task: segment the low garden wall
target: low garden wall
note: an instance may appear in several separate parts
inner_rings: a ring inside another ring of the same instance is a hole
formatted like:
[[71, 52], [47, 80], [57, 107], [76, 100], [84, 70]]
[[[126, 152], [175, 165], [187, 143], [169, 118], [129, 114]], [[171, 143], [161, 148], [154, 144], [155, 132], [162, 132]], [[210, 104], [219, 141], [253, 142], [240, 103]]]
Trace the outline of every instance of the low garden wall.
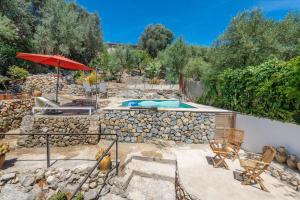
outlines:
[[[103, 110], [100, 118], [101, 122], [101, 133], [116, 133], [119, 137], [119, 141], [132, 142], [132, 143], [139, 142], [145, 142], [154, 138], [159, 138], [167, 140], [179, 141], [187, 143], [206, 143], [214, 137], [215, 127], [215, 114], [213, 113], [192, 112], [184, 111], [164, 111], [142, 110], [112, 110]], [[103, 138], [110, 139], [109, 135]]]
[[84, 144], [97, 144], [98, 140], [98, 135], [71, 135], [75, 133], [86, 134], [90, 133], [95, 134], [99, 133], [99, 116], [75, 115], [77, 116], [63, 116], [41, 115], [34, 115], [32, 116], [28, 115], [23, 118], [21, 129], [21, 133], [31, 133], [36, 135], [28, 135], [20, 136], [17, 142], [18, 146], [24, 147], [45, 146], [46, 144], [46, 140], [45, 135], [41, 135], [44, 133], [57, 134], [71, 134], [66, 136], [60, 135], [52, 135], [50, 138], [50, 144], [53, 146], [58, 146], [62, 147], [71, 145]]
[[290, 154], [296, 154], [300, 159], [300, 126], [295, 124], [289, 123], [284, 123], [279, 121], [262, 118], [247, 115], [237, 114], [236, 124], [237, 128], [241, 129], [245, 131], [245, 139], [243, 144], [243, 148], [250, 151], [255, 152], [261, 152], [263, 147], [264, 146], [269, 144], [275, 147], [282, 146], [286, 147]]
[[30, 99], [21, 99], [1, 100], [0, 103], [0, 133], [4, 133], [12, 129], [14, 129], [19, 128], [23, 117], [31, 112], [32, 107], [34, 103], [33, 99], [29, 98]]
[[[46, 146], [46, 141], [45, 136], [41, 133], [61, 134], [59, 133], [71, 134], [67, 136], [63, 136], [55, 135], [51, 136], [51, 145], [56, 146], [66, 146], [80, 144], [96, 144], [98, 141], [98, 136], [82, 135], [71, 135], [75, 133], [82, 133], [84, 134], [93, 133], [114, 134], [118, 134], [120, 141], [135, 143], [145, 142], [157, 138], [168, 140], [179, 141], [187, 143], [206, 143], [214, 137], [215, 129], [215, 113], [190, 112], [184, 111], [163, 111], [141, 110], [104, 110], [100, 115], [86, 116], [88, 115], [70, 116], [36, 115], [32, 116], [28, 115], [23, 118], [21, 129], [21, 133], [31, 133], [35, 135], [28, 135], [20, 136], [18, 140], [18, 145], [23, 147]], [[112, 139], [114, 136], [102, 135], [102, 139]]]

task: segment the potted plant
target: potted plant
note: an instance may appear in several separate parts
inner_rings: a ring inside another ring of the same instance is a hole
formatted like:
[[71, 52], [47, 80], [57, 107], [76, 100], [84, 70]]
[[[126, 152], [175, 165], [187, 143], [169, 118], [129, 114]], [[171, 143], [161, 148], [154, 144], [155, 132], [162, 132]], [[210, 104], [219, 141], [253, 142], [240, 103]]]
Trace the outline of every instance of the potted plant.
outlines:
[[9, 153], [9, 145], [4, 143], [1, 143], [0, 146], [0, 168], [2, 168], [4, 164], [5, 160], [5, 156], [8, 151]]
[[[99, 167], [98, 167], [100, 171], [102, 171], [109, 170], [111, 167], [112, 161], [111, 163], [111, 158], [110, 154], [108, 155], [106, 155], [100, 162]], [[104, 151], [102, 148], [100, 148], [97, 153], [95, 157], [96, 160], [101, 159], [99, 158], [103, 155]]]

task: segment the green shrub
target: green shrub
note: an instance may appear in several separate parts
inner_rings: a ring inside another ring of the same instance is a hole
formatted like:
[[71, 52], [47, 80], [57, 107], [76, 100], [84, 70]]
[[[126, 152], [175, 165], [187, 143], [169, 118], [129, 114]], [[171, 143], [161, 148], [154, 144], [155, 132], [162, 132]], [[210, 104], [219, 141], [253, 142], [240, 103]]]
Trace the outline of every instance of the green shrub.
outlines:
[[145, 69], [145, 76], [148, 78], [153, 79], [157, 77], [158, 77], [159, 74], [161, 70], [162, 65], [161, 62], [157, 61], [158, 60], [154, 60], [150, 62], [149, 62], [146, 68]]
[[21, 81], [25, 80], [28, 75], [29, 77], [29, 72], [25, 69], [14, 65], [10, 67], [9, 68], [8, 73], [12, 80], [17, 81]]
[[[63, 192], [59, 192], [51, 196], [48, 200], [68, 200], [67, 194]], [[84, 200], [84, 195], [81, 193], [80, 193], [76, 195], [72, 200]]]
[[198, 100], [199, 103], [211, 104], [220, 107], [240, 112], [283, 121], [300, 123], [299, 119], [300, 107], [300, 56], [288, 62], [284, 62], [273, 59], [257, 66], [252, 66], [242, 69], [228, 69], [223, 72], [206, 83], [207, 93]]
[[62, 192], [58, 192], [58, 193], [51, 196], [48, 200], [68, 200], [68, 199], [66, 194]]

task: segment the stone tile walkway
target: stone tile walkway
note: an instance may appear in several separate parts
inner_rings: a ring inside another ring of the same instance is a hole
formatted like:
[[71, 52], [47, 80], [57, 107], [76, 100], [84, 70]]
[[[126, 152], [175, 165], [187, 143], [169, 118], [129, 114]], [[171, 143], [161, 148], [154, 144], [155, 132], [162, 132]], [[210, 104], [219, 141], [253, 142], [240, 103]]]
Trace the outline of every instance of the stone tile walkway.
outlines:
[[[226, 170], [222, 168], [214, 168], [210, 163], [210, 159], [213, 155], [208, 146], [206, 145], [199, 145], [195, 146], [187, 146], [172, 149], [177, 158], [179, 174], [183, 186], [188, 193], [197, 198], [207, 200], [251, 200], [259, 199], [268, 200], [293, 200], [300, 199], [300, 192], [296, 191], [267, 174], [263, 174], [262, 176], [265, 181], [265, 185], [270, 191], [269, 193], [263, 191], [256, 185], [249, 186], [241, 185], [238, 174], [242, 169], [239, 164], [238, 160], [234, 161], [228, 160], [226, 161], [229, 166], [230, 170]], [[237, 179], [234, 179], [236, 175]]]

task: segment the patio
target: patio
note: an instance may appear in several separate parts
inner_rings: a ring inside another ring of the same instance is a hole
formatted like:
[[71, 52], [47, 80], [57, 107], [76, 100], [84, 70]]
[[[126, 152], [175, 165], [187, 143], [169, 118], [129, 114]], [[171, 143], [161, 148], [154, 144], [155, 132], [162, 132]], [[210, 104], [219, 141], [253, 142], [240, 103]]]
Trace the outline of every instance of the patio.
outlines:
[[[227, 159], [226, 161], [229, 166], [230, 170], [226, 170], [222, 168], [214, 168], [211, 164], [209, 159], [213, 154], [208, 145], [202, 144], [187, 144], [155, 140], [148, 143], [119, 143], [120, 159], [121, 163], [125, 163], [123, 168], [121, 167], [121, 175], [117, 179], [121, 182], [128, 182], [129, 186], [126, 194], [130, 197], [138, 197], [143, 199], [147, 199], [141, 192], [134, 189], [131, 185], [137, 184], [142, 179], [147, 179], [147, 183], [157, 182], [156, 178], [159, 177], [161, 172], [173, 168], [163, 160], [176, 160], [181, 185], [188, 194], [195, 199], [220, 200], [218, 199], [233, 200], [274, 199], [287, 200], [300, 199], [300, 194], [288, 186], [282, 183], [268, 174], [264, 173], [263, 177], [266, 186], [270, 191], [270, 193], [264, 192], [257, 185], [249, 186], [241, 185], [240, 181], [235, 179], [235, 175], [241, 170], [238, 160], [233, 162]], [[94, 154], [97, 149], [97, 145], [80, 145], [82, 146], [58, 147], [52, 147], [52, 159], [53, 165], [51, 169], [67, 168], [71, 169], [75, 166], [79, 167], [90, 166], [94, 163]], [[16, 171], [20, 172], [26, 168], [26, 170], [33, 170], [37, 168], [45, 167], [46, 162], [44, 148], [37, 148], [33, 149], [16, 149], [9, 153], [7, 159], [12, 161], [17, 158], [16, 162], [2, 172], [6, 173]], [[127, 180], [128, 168], [134, 168], [133, 171], [139, 171], [131, 180], [133, 183]], [[142, 157], [145, 159], [133, 162], [130, 158], [134, 156]], [[108, 145], [109, 141], [100, 140], [101, 147]], [[149, 183], [147, 186], [147, 193], [155, 189]], [[153, 180], [144, 177], [145, 174], [152, 174]], [[166, 182], [166, 188], [170, 188], [169, 182]], [[164, 181], [160, 181], [161, 187], [163, 187]], [[114, 156], [114, 148], [110, 153]], [[167, 195], [162, 199], [167, 199]], [[31, 160], [34, 156], [35, 160]]]

